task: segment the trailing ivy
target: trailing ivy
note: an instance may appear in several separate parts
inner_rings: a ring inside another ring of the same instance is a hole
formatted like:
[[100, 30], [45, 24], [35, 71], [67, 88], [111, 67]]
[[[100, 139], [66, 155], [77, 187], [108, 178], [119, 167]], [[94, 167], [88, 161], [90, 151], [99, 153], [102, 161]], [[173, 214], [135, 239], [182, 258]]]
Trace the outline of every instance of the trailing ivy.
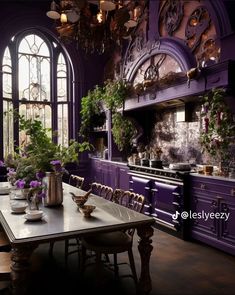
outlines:
[[226, 91], [222, 88], [218, 88], [212, 90], [203, 96], [203, 105], [201, 115], [203, 125], [203, 129], [200, 136], [200, 142], [202, 146], [204, 151], [211, 155], [215, 160], [222, 161], [227, 160], [229, 156], [229, 145], [234, 142], [235, 132], [235, 125], [233, 119], [233, 115], [225, 101]]
[[132, 143], [132, 139], [136, 132], [136, 130], [131, 120], [126, 117], [123, 116], [119, 113], [115, 113], [112, 117], [112, 125], [113, 123], [112, 132], [114, 140], [117, 145], [119, 150], [124, 152], [125, 153], [126, 153], [131, 150]]

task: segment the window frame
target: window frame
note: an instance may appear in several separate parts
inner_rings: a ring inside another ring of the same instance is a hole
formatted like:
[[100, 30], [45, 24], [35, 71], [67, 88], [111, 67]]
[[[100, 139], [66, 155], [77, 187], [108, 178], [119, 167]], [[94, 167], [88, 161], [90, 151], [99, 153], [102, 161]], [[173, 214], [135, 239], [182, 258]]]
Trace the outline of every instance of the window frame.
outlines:
[[[73, 106], [75, 102], [74, 95], [73, 87], [74, 75], [74, 71], [71, 64], [71, 60], [67, 52], [57, 39], [56, 39], [50, 34], [39, 29], [32, 28], [20, 32], [9, 39], [9, 41], [4, 47], [2, 52], [0, 56], [0, 66], [2, 70], [2, 65], [4, 53], [8, 46], [10, 52], [12, 64], [12, 100], [13, 108], [19, 110], [19, 106], [21, 102], [19, 99], [19, 84], [18, 79], [19, 75], [18, 68], [18, 53], [19, 46], [24, 37], [28, 35], [34, 34], [38, 36], [43, 39], [47, 46], [49, 51], [50, 57], [50, 101], [45, 103], [51, 105], [51, 127], [53, 131], [57, 130], [58, 124], [57, 118], [58, 112], [57, 113], [58, 105], [62, 103], [60, 102], [57, 101], [57, 70], [58, 60], [60, 53], [62, 53], [65, 61], [67, 73], [67, 101], [63, 103], [67, 104], [68, 110], [68, 140], [72, 139], [75, 133], [74, 126], [69, 122], [73, 122]], [[0, 109], [2, 116], [0, 116], [0, 130], [3, 135], [3, 101], [10, 100], [3, 97], [3, 80], [1, 77], [0, 88], [1, 98], [0, 105]], [[18, 147], [19, 141], [19, 125], [17, 121], [14, 121], [13, 131], [14, 141], [14, 145]], [[3, 140], [3, 136], [1, 136], [0, 141], [1, 146], [0, 151], [0, 158], [3, 158], [4, 154]], [[58, 139], [53, 139], [56, 141]]]

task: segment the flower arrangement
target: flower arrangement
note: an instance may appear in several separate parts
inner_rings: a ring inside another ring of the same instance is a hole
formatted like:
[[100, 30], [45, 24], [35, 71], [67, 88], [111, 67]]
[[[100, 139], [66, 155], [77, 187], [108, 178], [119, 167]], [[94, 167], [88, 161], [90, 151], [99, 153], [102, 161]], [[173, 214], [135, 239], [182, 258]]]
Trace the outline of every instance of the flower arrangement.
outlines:
[[8, 168], [8, 181], [19, 189], [29, 188], [29, 199], [36, 196], [39, 200], [44, 197], [44, 186], [42, 180], [45, 176], [47, 172], [54, 172], [61, 175], [67, 172], [65, 165], [70, 162], [74, 162], [78, 161], [78, 153], [87, 150], [89, 150], [90, 146], [88, 142], [79, 143], [74, 140], [71, 140], [68, 147], [57, 145], [50, 136], [51, 130], [43, 127], [41, 122], [38, 118], [32, 119], [26, 119], [25, 117], [18, 114], [20, 131], [24, 131], [27, 137], [27, 141], [23, 142], [21, 146], [18, 147], [18, 151], [13, 155], [7, 155], [4, 165]]

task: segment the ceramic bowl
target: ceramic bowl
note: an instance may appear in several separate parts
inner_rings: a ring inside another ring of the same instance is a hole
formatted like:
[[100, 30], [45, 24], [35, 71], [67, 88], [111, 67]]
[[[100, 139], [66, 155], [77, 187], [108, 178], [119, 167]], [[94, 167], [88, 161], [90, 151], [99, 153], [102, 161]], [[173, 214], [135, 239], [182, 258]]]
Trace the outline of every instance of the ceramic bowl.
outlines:
[[12, 202], [11, 205], [11, 209], [13, 213], [24, 213], [26, 208], [27, 208], [28, 204], [25, 202], [21, 203], [23, 202], [19, 202], [15, 201], [17, 202]]
[[43, 211], [41, 210], [30, 210], [26, 212], [25, 218], [28, 220], [37, 220], [41, 219], [43, 215]]
[[96, 207], [97, 206], [91, 205], [84, 205], [80, 207], [79, 208], [80, 212], [85, 216], [83, 217], [90, 217], [91, 213], [93, 212]]

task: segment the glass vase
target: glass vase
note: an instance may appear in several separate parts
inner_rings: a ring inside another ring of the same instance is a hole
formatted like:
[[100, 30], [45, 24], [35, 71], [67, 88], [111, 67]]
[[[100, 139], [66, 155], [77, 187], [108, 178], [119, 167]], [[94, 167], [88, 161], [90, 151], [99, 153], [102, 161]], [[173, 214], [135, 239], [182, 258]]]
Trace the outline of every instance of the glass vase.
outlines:
[[39, 210], [39, 201], [37, 195], [38, 194], [34, 194], [29, 202], [29, 210], [31, 211], [35, 210]]

